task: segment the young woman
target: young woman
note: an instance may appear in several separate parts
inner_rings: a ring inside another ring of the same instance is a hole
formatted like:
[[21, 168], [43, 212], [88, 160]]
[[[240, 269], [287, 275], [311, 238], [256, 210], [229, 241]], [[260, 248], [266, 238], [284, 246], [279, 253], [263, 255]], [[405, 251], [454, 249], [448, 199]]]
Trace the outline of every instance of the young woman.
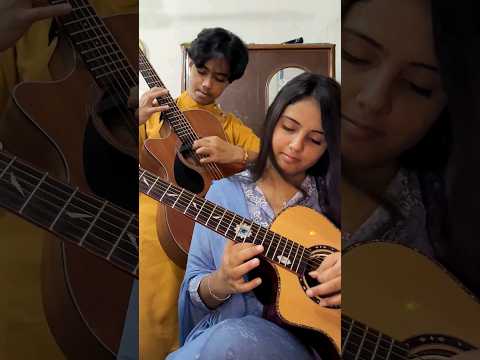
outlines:
[[[207, 194], [207, 199], [265, 226], [269, 225], [280, 211], [290, 206], [303, 205], [324, 213], [336, 224], [339, 218], [338, 207], [333, 202], [338, 200], [339, 166], [339, 107], [340, 87], [334, 80], [310, 73], [304, 73], [291, 80], [279, 93], [267, 112], [259, 157], [252, 169], [214, 183]], [[258, 257], [263, 251], [263, 247], [250, 244], [236, 244], [201, 226], [195, 226], [185, 275], [180, 292], [179, 307], [181, 348], [168, 356], [168, 360], [189, 358], [202, 359], [250, 358], [261, 359], [307, 359], [317, 357], [308, 346], [288, 331], [262, 318], [262, 305], [251, 291], [262, 283], [262, 278], [248, 278], [249, 272], [260, 264]], [[310, 288], [308, 295], [323, 297], [320, 306], [341, 304], [340, 279], [341, 271], [339, 254], [333, 254], [316, 270], [309, 274], [323, 284]]]
[[[343, 247], [364, 241], [379, 239], [395, 241], [408, 245], [441, 262], [478, 296], [480, 292], [478, 277], [478, 242], [472, 217], [474, 205], [461, 206], [458, 195], [471, 199], [471, 204], [478, 204], [472, 196], [471, 188], [459, 187], [461, 183], [468, 184], [472, 177], [457, 173], [455, 178], [464, 178], [446, 191], [445, 173], [449, 169], [458, 169], [467, 164], [464, 159], [474, 158], [469, 143], [476, 132], [464, 127], [465, 122], [475, 119], [473, 96], [469, 92], [474, 92], [473, 80], [465, 87], [468, 79], [475, 79], [476, 63], [470, 56], [478, 56], [478, 44], [471, 41], [475, 27], [467, 4], [455, 6], [442, 1], [420, 0], [344, 0], [342, 4], [342, 219]], [[452, 212], [453, 207], [447, 208], [446, 196], [453, 195], [457, 213]], [[478, 352], [459, 355], [458, 359], [478, 359]], [[456, 148], [456, 164], [449, 161], [452, 145]], [[345, 282], [354, 281], [353, 274], [348, 274]], [[463, 102], [459, 101], [459, 93], [463, 95]], [[453, 233], [451, 229], [457, 229], [457, 236]], [[452, 114], [462, 114], [454, 119]]]
[[441, 184], [439, 177], [441, 167], [445, 165], [449, 142], [446, 114], [447, 101], [433, 44], [433, 34], [430, 11], [430, 2], [426, 0], [388, 1], [379, 0], [357, 1], [343, 1], [342, 46], [342, 77], [344, 81], [342, 92], [342, 233], [345, 239], [344, 246], [361, 241], [374, 239], [395, 240], [416, 248], [433, 257], [435, 245], [429, 233], [426, 198], [434, 198]]

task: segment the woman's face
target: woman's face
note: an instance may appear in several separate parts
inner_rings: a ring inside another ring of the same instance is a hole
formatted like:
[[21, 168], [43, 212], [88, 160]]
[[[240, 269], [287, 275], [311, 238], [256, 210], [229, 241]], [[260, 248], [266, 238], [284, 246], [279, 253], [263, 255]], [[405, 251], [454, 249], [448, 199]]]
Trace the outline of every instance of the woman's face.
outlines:
[[322, 125], [321, 112], [318, 104], [313, 98], [307, 98], [286, 107], [278, 121], [273, 132], [272, 147], [276, 162], [285, 175], [293, 179], [301, 178], [305, 176], [306, 170], [313, 166], [320, 158], [324, 153], [327, 147], [324, 131]]
[[341, 143], [343, 159], [349, 166], [367, 168], [387, 166], [395, 162], [402, 153], [416, 144], [428, 131], [446, 105], [446, 98], [443, 90], [434, 49], [432, 25], [430, 11], [430, 2], [426, 0], [368, 0], [355, 3], [343, 19], [342, 42], [342, 134]]

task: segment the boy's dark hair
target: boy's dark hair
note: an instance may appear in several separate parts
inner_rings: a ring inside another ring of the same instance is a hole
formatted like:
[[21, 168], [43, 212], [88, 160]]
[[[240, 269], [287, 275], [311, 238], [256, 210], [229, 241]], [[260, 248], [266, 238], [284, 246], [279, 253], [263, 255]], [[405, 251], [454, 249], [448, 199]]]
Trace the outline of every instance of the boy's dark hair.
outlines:
[[209, 60], [217, 58], [224, 58], [229, 65], [229, 75], [228, 79], [230, 83], [242, 77], [248, 63], [248, 51], [246, 46], [238, 36], [227, 30], [218, 27], [203, 29], [187, 50], [189, 56], [197, 68], [204, 67]]

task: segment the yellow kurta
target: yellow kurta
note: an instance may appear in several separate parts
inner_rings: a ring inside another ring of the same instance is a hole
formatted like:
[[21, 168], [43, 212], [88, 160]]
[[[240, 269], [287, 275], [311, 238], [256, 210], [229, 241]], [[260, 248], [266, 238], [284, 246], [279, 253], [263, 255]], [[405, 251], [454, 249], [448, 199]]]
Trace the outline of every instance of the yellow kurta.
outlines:
[[[3, 243], [4, 251], [0, 251], [0, 286], [2, 290], [0, 300], [0, 359], [21, 360], [47, 359], [51, 360], [65, 359], [49, 330], [43, 309], [41, 290], [41, 255], [44, 232], [12, 215], [0, 210], [0, 239]], [[46, 20], [34, 24], [15, 46], [0, 53], [0, 115], [4, 110], [10, 91], [16, 83], [26, 80], [51, 80], [47, 65], [55, 49], [56, 40], [48, 46], [48, 32], [52, 21]], [[104, 16], [116, 13], [125, 13], [138, 12], [138, 0], [89, 0], [99, 15]]]
[[[177, 306], [178, 294], [184, 271], [170, 260], [161, 246], [157, 237], [156, 218], [157, 202], [140, 193], [140, 288], [140, 308], [139, 312], [140, 320], [140, 350], [143, 360], [163, 359], [170, 352], [178, 348], [178, 323]], [[223, 112], [218, 105], [214, 104], [203, 106], [195, 102], [185, 91], [177, 100], [177, 105], [182, 111], [196, 109], [202, 109], [211, 112], [221, 123], [225, 132], [227, 141], [251, 151], [258, 152], [260, 143], [258, 137], [233, 114]], [[161, 125], [158, 114], [151, 117], [139, 130], [140, 144], [147, 138], [158, 138]]]

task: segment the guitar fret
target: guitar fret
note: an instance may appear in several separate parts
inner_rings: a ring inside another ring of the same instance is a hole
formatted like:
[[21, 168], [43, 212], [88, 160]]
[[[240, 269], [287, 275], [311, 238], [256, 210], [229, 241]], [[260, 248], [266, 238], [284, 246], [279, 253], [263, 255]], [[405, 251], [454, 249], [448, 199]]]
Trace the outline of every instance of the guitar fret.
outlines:
[[296, 273], [298, 273], [299, 267], [302, 261], [303, 255], [305, 251], [305, 247], [303, 247], [302, 255], [300, 257], [299, 262], [297, 266]]
[[[290, 247], [290, 250], [288, 254], [287, 258], [290, 262], [290, 256], [294, 245], [293, 241]], [[282, 258], [284, 254], [283, 253], [282, 251]], [[288, 244], [288, 240], [286, 240], [287, 242]], [[286, 249], [286, 246], [285, 247]], [[293, 265], [293, 262], [292, 263]]]
[[[298, 245], [296, 245], [297, 250], [296, 251], [293, 259], [292, 264], [290, 268], [290, 270], [293, 270], [293, 267], [295, 263], [296, 259], [300, 246]], [[290, 257], [290, 254], [289, 255]]]
[[120, 68], [116, 68], [115, 70], [111, 71], [98, 75], [94, 76], [98, 79], [104, 78], [105, 77], [122, 71], [131, 68], [128, 66], [124, 66]]
[[[120, 63], [124, 66], [122, 67], [125, 68], [129, 66], [127, 65], [129, 64], [125, 65], [126, 61], [125, 59], [119, 59], [121, 60], [109, 61], [109, 63], [105, 63], [91, 68], [91, 71], [97, 71], [105, 67], [115, 66], [116, 63]], [[91, 60], [90, 62], [92, 62]]]
[[23, 211], [36, 192], [43, 182], [48, 175], [48, 172], [43, 175], [43, 176], [27, 198], [26, 200], [18, 212], [20, 213], [18, 214], [22, 214]]
[[194, 219], [194, 220], [198, 220], [197, 219], [201, 212], [204, 206], [207, 202], [208, 201], [203, 201], [202, 205], [200, 209]]
[[[82, 45], [87, 43], [92, 42], [98, 47], [99, 43], [99, 40], [103, 40], [106, 38], [102, 37], [104, 38], [96, 36], [94, 37], [89, 38], [76, 42], [77, 45]], [[100, 45], [103, 46], [108, 46], [106, 45]], [[111, 46], [111, 45], [107, 45], [109, 46]]]
[[[186, 142], [189, 140], [197, 140], [198, 138], [189, 122], [178, 108], [175, 101], [169, 96], [156, 99], [160, 105], [167, 103], [171, 108], [162, 114], [171, 125], [176, 134], [182, 142]], [[158, 76], [147, 58], [141, 49], [139, 49], [140, 71], [145, 80], [150, 87], [156, 86], [165, 87], [161, 80]], [[151, 81], [152, 78], [156, 81]]]
[[107, 256], [106, 259], [109, 260], [123, 237], [127, 231], [131, 223], [135, 217], [135, 214], [132, 214], [129, 219], [126, 225], [123, 229], [121, 233], [117, 239], [111, 250]]
[[271, 258], [274, 259], [275, 259], [275, 256], [276, 254], [282, 239], [281, 235], [279, 239], [279, 240], [275, 249]]
[[173, 202], [172, 208], [175, 208], [175, 206], [178, 201], [182, 195], [182, 193], [183, 193], [185, 189], [182, 189], [180, 193], [177, 197], [177, 198], [174, 203]]
[[95, 16], [82, 16], [82, 18], [73, 20], [67, 22], [63, 22], [63, 25], [69, 26], [70, 25], [80, 23], [78, 22], [88, 21], [88, 19], [94, 19], [97, 17]]
[[255, 225], [257, 227], [257, 231], [256, 231], [254, 236], [253, 237], [252, 243], [255, 244], [256, 244], [257, 237], [259, 232], [261, 228], [262, 227], [257, 224], [253, 223], [252, 224], [252, 229]]
[[205, 224], [206, 225], [208, 226], [208, 223], [211, 217], [212, 217], [214, 213], [216, 208], [217, 208], [217, 205], [215, 204], [213, 209]]
[[226, 230], [224, 234], [226, 237], [227, 235], [227, 234], [236, 216], [236, 215], [235, 213], [232, 219], [229, 224], [229, 225]]
[[343, 341], [342, 348], [341, 350], [342, 354], [344, 353], [346, 345], [347, 345], [349, 338], [353, 328], [354, 323], [353, 319], [350, 323], [350, 325], [346, 336], [344, 340]]
[[367, 325], [365, 329], [363, 329], [363, 335], [360, 343], [358, 347], [357, 354], [356, 352], [355, 360], [358, 360], [362, 350], [366, 336], [367, 336], [368, 330], [369, 329]]
[[[169, 190], [172, 185], [173, 184], [169, 184], [169, 185], [163, 194], [160, 198], [159, 201], [161, 202], [163, 198]], [[158, 177], [157, 178], [158, 180]]]
[[109, 201], [105, 201], [100, 209], [84, 234], [79, 243], [80, 246], [83, 246], [83, 244], [87, 236], [100, 216], [100, 215], [104, 209], [108, 202]]
[[269, 231], [267, 230], [266, 229], [264, 236], [263, 237], [260, 245], [262, 245], [263, 247], [264, 242]]
[[191, 200], [190, 201], [185, 209], [183, 213], [186, 214], [191, 204], [195, 198], [195, 196], [192, 196]]
[[390, 339], [390, 343], [389, 347], [385, 360], [389, 360], [390, 358], [394, 343], [394, 340], [392, 339]]
[[2, 178], [5, 174], [7, 171], [16, 160], [17, 158], [16, 156], [11, 159], [11, 160], [4, 169], [0, 175], [0, 178]]
[[372, 354], [372, 356], [370, 360], [374, 360], [376, 356], [378, 349], [382, 336], [382, 335], [380, 332], [379, 335], [377, 338], [377, 339], [374, 350]]
[[82, 28], [79, 30], [73, 32], [69, 32], [70, 37], [71, 36], [74, 36], [82, 34], [84, 34], [88, 35], [89, 30], [90, 31], [92, 31], [96, 34], [95, 29], [105, 30], [105, 28], [102, 23], [101, 25], [97, 26], [90, 27], [86, 28]]
[[218, 229], [218, 228], [223, 221], [223, 219], [226, 213], [227, 213], [227, 209], [224, 209], [224, 211], [216, 227], [215, 226], [215, 231], [219, 230]]
[[64, 205], [59, 212], [54, 220], [49, 227], [49, 228], [52, 232], [56, 223], [59, 219], [67, 207], [71, 202], [73, 198], [79, 189], [80, 188], [76, 187]]
[[148, 194], [149, 196], [150, 192], [157, 182], [158, 181], [158, 177], [157, 176], [154, 182], [147, 192], [147, 196]]
[[273, 236], [271, 237], [267, 251], [265, 252], [265, 256], [268, 257], [268, 253], [270, 249], [274, 239], [276, 235], [277, 234], [273, 234]]

